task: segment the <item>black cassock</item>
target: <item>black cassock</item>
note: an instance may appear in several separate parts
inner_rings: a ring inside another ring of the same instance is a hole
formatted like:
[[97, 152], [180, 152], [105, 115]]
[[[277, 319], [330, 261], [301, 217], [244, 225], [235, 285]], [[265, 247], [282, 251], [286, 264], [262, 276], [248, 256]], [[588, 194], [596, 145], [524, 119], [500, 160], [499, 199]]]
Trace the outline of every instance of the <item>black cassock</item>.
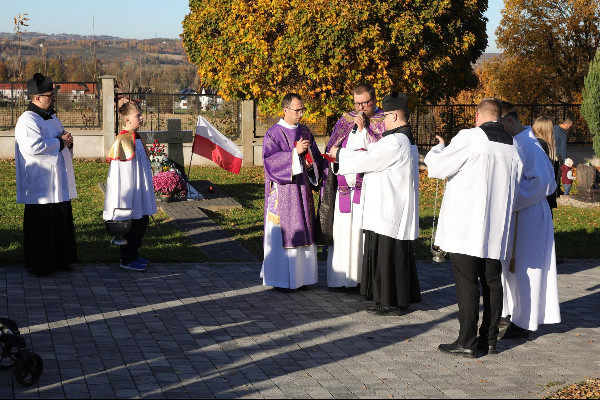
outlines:
[[24, 266], [33, 272], [42, 274], [51, 272], [58, 269], [62, 269], [77, 261], [77, 252], [71, 202], [66, 200], [65, 202], [45, 204], [25, 204], [23, 227], [24, 237]]
[[381, 305], [394, 306], [403, 308], [408, 307], [410, 303], [421, 302], [420, 286], [418, 279], [413, 246], [411, 240], [400, 240], [370, 231], [364, 231], [365, 235], [364, 250], [362, 269], [361, 293]]

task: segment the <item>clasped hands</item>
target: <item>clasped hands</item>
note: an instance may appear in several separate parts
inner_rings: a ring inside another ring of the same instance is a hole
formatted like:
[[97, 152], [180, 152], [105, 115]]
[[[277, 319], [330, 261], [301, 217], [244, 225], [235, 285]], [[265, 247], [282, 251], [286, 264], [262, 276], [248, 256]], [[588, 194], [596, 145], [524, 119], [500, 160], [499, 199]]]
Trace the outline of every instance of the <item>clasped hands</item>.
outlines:
[[71, 133], [66, 131], [63, 131], [61, 136], [60, 137], [61, 139], [64, 143], [65, 147], [70, 147], [73, 143], [73, 138]]

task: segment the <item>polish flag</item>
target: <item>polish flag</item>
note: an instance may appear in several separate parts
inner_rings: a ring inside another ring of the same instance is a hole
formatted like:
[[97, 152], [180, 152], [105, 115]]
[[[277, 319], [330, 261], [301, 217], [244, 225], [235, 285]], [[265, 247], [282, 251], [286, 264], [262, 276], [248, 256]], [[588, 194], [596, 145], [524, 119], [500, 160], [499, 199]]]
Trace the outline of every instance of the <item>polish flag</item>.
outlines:
[[222, 168], [232, 173], [239, 174], [242, 162], [242, 153], [236, 145], [213, 126], [203, 117], [199, 115], [192, 148], [192, 152], [209, 159], [216, 163]]

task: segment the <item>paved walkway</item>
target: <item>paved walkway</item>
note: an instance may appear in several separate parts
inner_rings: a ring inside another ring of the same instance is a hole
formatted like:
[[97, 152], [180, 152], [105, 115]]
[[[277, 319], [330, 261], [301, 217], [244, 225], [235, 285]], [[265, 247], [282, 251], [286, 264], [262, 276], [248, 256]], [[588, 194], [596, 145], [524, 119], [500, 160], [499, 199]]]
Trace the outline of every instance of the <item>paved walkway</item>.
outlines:
[[37, 385], [25, 389], [13, 380], [10, 371], [0, 369], [0, 398], [99, 398], [106, 397], [179, 398], [236, 397], [275, 398], [295, 397], [336, 398], [456, 397], [497, 398], [541, 397], [563, 385], [600, 375], [600, 261], [568, 261], [559, 266], [563, 324], [543, 327], [526, 342], [499, 342], [499, 354], [473, 360], [448, 356], [438, 351], [437, 344], [453, 340], [458, 333], [457, 312], [450, 263], [418, 262], [424, 300], [403, 316], [387, 317], [371, 315], [365, 311], [371, 304], [357, 294], [329, 293], [325, 286], [325, 265], [320, 265], [320, 284], [308, 291], [286, 294], [263, 287], [258, 276], [260, 263], [152, 265], [144, 274], [119, 269], [116, 265], [77, 265], [74, 271], [43, 278], [31, 277], [18, 267], [0, 268], [0, 314], [16, 319], [29, 346], [43, 357], [46, 369]]

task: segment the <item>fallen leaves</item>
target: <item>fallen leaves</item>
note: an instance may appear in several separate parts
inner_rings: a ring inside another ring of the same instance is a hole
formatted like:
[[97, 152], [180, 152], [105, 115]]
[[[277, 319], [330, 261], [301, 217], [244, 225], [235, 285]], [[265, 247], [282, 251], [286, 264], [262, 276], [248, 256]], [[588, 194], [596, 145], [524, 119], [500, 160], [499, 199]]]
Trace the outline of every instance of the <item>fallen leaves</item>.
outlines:
[[596, 378], [597, 379], [589, 379], [583, 382], [578, 383], [559, 390], [546, 398], [553, 399], [600, 399], [600, 379]]

